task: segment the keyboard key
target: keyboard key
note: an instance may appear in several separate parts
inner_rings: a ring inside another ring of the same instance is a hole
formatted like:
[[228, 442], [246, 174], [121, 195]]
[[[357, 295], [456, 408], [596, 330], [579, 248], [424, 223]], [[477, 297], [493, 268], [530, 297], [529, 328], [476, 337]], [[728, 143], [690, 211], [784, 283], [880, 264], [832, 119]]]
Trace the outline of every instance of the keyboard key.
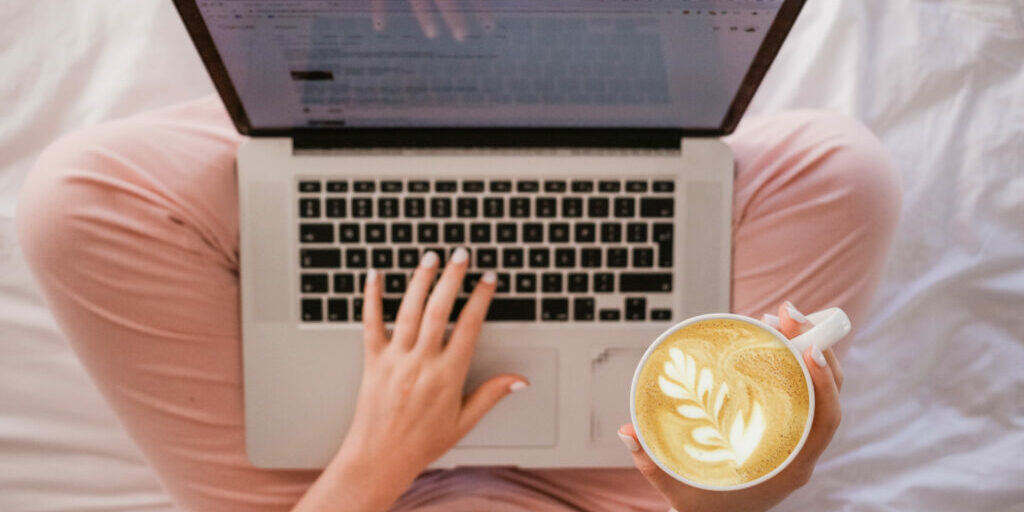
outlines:
[[304, 193], [315, 193], [321, 191], [321, 181], [299, 181], [299, 192]]
[[408, 243], [412, 242], [412, 225], [408, 223], [396, 223], [391, 225], [391, 243]]
[[399, 202], [397, 198], [378, 198], [378, 216], [384, 218], [395, 218], [399, 216]]
[[619, 192], [621, 189], [621, 182], [617, 181], [610, 181], [604, 180], [599, 182], [598, 190], [601, 192]]
[[518, 229], [516, 224], [512, 223], [500, 223], [496, 225], [497, 233], [497, 238], [498, 242], [508, 242], [513, 243], [517, 242], [518, 236]]
[[529, 293], [536, 292], [537, 287], [536, 278], [536, 274], [530, 273], [516, 273], [516, 292], [521, 293]]
[[627, 225], [627, 241], [641, 243], [647, 241], [648, 228], [647, 224], [641, 223], [631, 223]]
[[386, 242], [386, 225], [382, 223], [371, 223], [365, 225], [365, 237], [367, 243], [382, 243]]
[[619, 290], [623, 293], [646, 292], [670, 292], [672, 289], [672, 273], [622, 273], [619, 277]]
[[504, 198], [485, 198], [483, 204], [484, 217], [491, 218], [500, 218], [504, 217]]
[[570, 227], [568, 223], [551, 223], [549, 226], [549, 232], [548, 241], [554, 243], [560, 243], [569, 242], [570, 234]]
[[602, 223], [601, 228], [601, 241], [604, 243], [617, 243], [622, 241], [622, 225], [617, 223]]
[[328, 198], [326, 201], [326, 216], [330, 218], [344, 218], [346, 215], [346, 200], [342, 198]]
[[353, 304], [352, 309], [352, 315], [353, 321], [357, 322], [361, 322], [362, 320], [363, 298], [354, 298], [352, 301]]
[[319, 198], [311, 198], [307, 199], [300, 199], [299, 204], [299, 216], [303, 218], [316, 218], [320, 217], [320, 210], [321, 202]]
[[401, 181], [381, 181], [381, 188], [382, 192], [389, 193], [400, 193], [403, 189], [403, 185]]
[[348, 300], [343, 298], [334, 298], [332, 299], [328, 299], [327, 304], [327, 319], [332, 322], [343, 322], [348, 321]]
[[587, 274], [583, 273], [570, 273], [568, 276], [568, 291], [575, 293], [587, 293], [589, 286], [589, 278]]
[[628, 321], [642, 321], [646, 319], [646, 299], [641, 297], [627, 297], [625, 301], [625, 319]]
[[348, 181], [327, 181], [327, 193], [344, 193], [348, 191]]
[[568, 321], [568, 299], [562, 298], [546, 298], [542, 300], [541, 308], [542, 312], [542, 320], [547, 321]]
[[660, 321], [667, 321], [671, 320], [671, 314], [672, 314], [670, 309], [651, 309], [651, 320]]
[[412, 218], [423, 218], [425, 215], [425, 200], [421, 198], [406, 198], [404, 201], [405, 217]]
[[555, 198], [550, 198], [540, 197], [535, 200], [536, 216], [540, 218], [551, 218], [557, 216], [557, 202]]
[[385, 249], [373, 249], [372, 254], [372, 266], [375, 268], [391, 268], [393, 265], [393, 250], [389, 248]]
[[633, 249], [633, 267], [638, 268], [649, 268], [654, 266], [654, 250], [649, 248], [635, 247]]
[[445, 180], [435, 182], [435, 192], [457, 192], [457, 181]]
[[384, 298], [382, 301], [382, 318], [384, 322], [395, 322], [399, 308], [400, 307], [401, 299], [393, 298]]
[[327, 274], [301, 274], [301, 291], [304, 293], [328, 293], [328, 278]]
[[646, 192], [648, 187], [646, 181], [627, 181], [626, 183], [625, 190], [628, 192]]
[[352, 216], [358, 218], [368, 218], [373, 216], [373, 206], [372, 199], [365, 197], [361, 198], [356, 198], [352, 200]]
[[562, 293], [562, 274], [558, 273], [543, 273], [541, 279], [541, 288], [543, 292], [550, 293]]
[[635, 217], [635, 210], [636, 202], [634, 198], [630, 197], [619, 197], [614, 200], [614, 217], [625, 218]]
[[438, 225], [434, 223], [419, 223], [417, 226], [417, 232], [418, 236], [417, 241], [419, 243], [435, 243], [439, 241], [438, 230]]
[[341, 264], [341, 251], [338, 249], [304, 249], [300, 251], [300, 260], [302, 268], [340, 268]]
[[562, 216], [568, 218], [578, 218], [582, 216], [583, 212], [583, 202], [582, 198], [574, 197], [566, 197], [562, 199]]
[[675, 183], [672, 181], [655, 181], [653, 185], [653, 192], [674, 192], [675, 188]]
[[529, 266], [532, 268], [548, 268], [550, 265], [550, 251], [546, 248], [534, 248], [529, 250]]
[[323, 300], [318, 298], [314, 299], [307, 299], [302, 300], [301, 304], [302, 306], [302, 320], [306, 322], [323, 321]]
[[560, 193], [566, 191], [567, 185], [565, 181], [557, 180], [548, 180], [544, 182], [544, 191], [548, 193]]
[[523, 223], [523, 241], [529, 243], [536, 243], [543, 242], [543, 224], [537, 223]]
[[497, 273], [496, 293], [506, 293], [510, 292], [510, 284], [511, 278], [509, 273]]
[[624, 248], [607, 248], [607, 266], [614, 268], [624, 268], [628, 266], [628, 251]]
[[398, 254], [398, 266], [401, 268], [413, 268], [417, 267], [419, 260], [419, 251], [416, 249], [399, 249]]
[[575, 298], [573, 303], [574, 315], [574, 320], [579, 321], [594, 321], [594, 316], [595, 302], [593, 298], [584, 298]]
[[610, 273], [596, 273], [594, 276], [594, 292], [607, 293], [614, 291], [614, 274]]
[[598, 268], [602, 266], [602, 251], [598, 248], [585, 248], [581, 250], [581, 266], [584, 268]]
[[365, 292], [366, 286], [366, 282], [368, 274], [365, 272], [363, 272], [358, 275], [359, 282], [358, 280], [358, 288], [361, 292]]
[[620, 321], [620, 313], [618, 310], [610, 309], [602, 309], [600, 312], [600, 321]]
[[343, 243], [358, 243], [360, 240], [360, 224], [346, 223], [339, 225], [339, 241]]
[[468, 300], [469, 299], [460, 297], [455, 299], [451, 312], [449, 316], [449, 322], [456, 322], [461, 312]]
[[484, 223], [475, 223], [470, 225], [470, 241], [474, 243], [491, 243], [491, 225]]
[[609, 202], [608, 198], [602, 197], [592, 197], [588, 199], [588, 217], [603, 218], [609, 216]]
[[520, 197], [510, 198], [509, 205], [510, 216], [514, 218], [525, 218], [531, 216], [530, 198]]
[[524, 265], [524, 254], [523, 249], [515, 248], [507, 248], [503, 250], [503, 266], [507, 268], [522, 268]]
[[431, 216], [435, 218], [447, 218], [452, 216], [452, 202], [451, 198], [443, 197], [434, 197], [430, 199]]
[[502, 180], [500, 181], [490, 181], [490, 192], [510, 192], [512, 189], [512, 185], [511, 181]]
[[491, 248], [481, 248], [476, 251], [476, 266], [479, 268], [496, 268], [498, 265], [498, 253], [497, 249]]
[[539, 182], [535, 180], [521, 180], [517, 182], [517, 191], [526, 193], [539, 191]]
[[594, 191], [594, 185], [592, 181], [573, 180], [572, 185], [572, 192], [586, 193]]
[[576, 261], [576, 251], [572, 248], [559, 248], [555, 250], [555, 266], [558, 268], [574, 268]]
[[464, 181], [462, 185], [462, 191], [475, 193], [484, 191], [484, 181]]
[[430, 184], [428, 181], [420, 180], [410, 181], [409, 180], [408, 185], [409, 192], [414, 193], [425, 193], [429, 192], [430, 188]]
[[346, 268], [367, 268], [367, 255], [365, 249], [357, 249], [351, 248], [346, 250]]
[[575, 226], [575, 241], [578, 243], [585, 243], [594, 242], [596, 239], [596, 225], [593, 223], [577, 223]]
[[353, 185], [354, 192], [359, 193], [373, 193], [376, 189], [375, 182], [371, 181], [356, 181]]
[[482, 278], [482, 273], [470, 272], [465, 275], [463, 282], [463, 292], [468, 294], [472, 292], [481, 278]]
[[465, 242], [465, 225], [458, 223], [446, 223], [444, 226], [444, 239], [445, 243], [455, 243], [460, 244]]
[[673, 240], [674, 228], [672, 224], [665, 224], [657, 223], [653, 225], [652, 234], [653, 240], [658, 246], [658, 267], [669, 268], [673, 266]]
[[478, 216], [478, 202], [477, 198], [459, 198], [457, 201], [457, 215], [461, 218], [474, 218]]
[[334, 229], [333, 224], [300, 224], [300, 243], [332, 243], [334, 240]]
[[353, 293], [355, 290], [355, 282], [353, 274], [343, 273], [337, 273], [333, 275], [334, 293]]
[[671, 198], [641, 198], [641, 204], [640, 211], [642, 217], [674, 217], [674, 200]]
[[486, 319], [488, 321], [536, 321], [536, 299], [508, 298], [495, 298], [491, 302]]

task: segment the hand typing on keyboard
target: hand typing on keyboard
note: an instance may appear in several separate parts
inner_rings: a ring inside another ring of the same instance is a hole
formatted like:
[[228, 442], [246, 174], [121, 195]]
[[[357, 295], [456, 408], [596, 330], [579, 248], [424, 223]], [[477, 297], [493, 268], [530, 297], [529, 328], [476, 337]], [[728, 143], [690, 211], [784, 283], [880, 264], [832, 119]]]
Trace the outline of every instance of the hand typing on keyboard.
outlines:
[[[464, 41], [468, 32], [466, 16], [459, 0], [409, 0], [409, 6], [424, 34], [429, 38], [433, 39], [441, 33], [435, 15], [435, 9], [450, 31], [453, 38], [458, 41]], [[470, 0], [469, 5], [479, 24], [487, 31], [491, 31], [494, 26], [493, 14], [485, 8], [486, 0]], [[388, 0], [370, 0], [374, 30], [383, 31], [387, 28]]]
[[362, 309], [364, 340], [364, 372], [353, 420], [340, 451], [294, 510], [318, 510], [324, 505], [336, 506], [343, 502], [346, 510], [383, 510], [396, 499], [429, 464], [453, 447], [504, 396], [527, 385], [523, 376], [508, 374], [492, 377], [464, 399], [462, 391], [480, 330], [497, 285], [497, 275], [491, 270], [480, 277], [459, 315], [447, 343], [444, 339], [446, 327], [468, 267], [469, 253], [460, 247], [453, 252], [443, 273], [430, 294], [430, 287], [438, 270], [439, 258], [435, 252], [427, 252], [415, 270], [399, 307], [390, 340], [386, 335], [382, 299], [384, 283], [376, 271], [371, 270], [366, 279]]

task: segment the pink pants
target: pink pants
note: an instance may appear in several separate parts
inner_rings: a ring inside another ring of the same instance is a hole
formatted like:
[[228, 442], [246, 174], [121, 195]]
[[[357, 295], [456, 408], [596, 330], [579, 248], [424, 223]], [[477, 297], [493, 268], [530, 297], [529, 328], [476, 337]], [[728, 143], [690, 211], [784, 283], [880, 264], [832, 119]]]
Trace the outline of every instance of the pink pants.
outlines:
[[[238, 297], [238, 209], [234, 161], [240, 139], [219, 101], [212, 97], [101, 125], [63, 138], [44, 152], [21, 192], [18, 205], [18, 233], [23, 249], [59, 324], [95, 382], [180, 508], [191, 510], [257, 511], [289, 509], [318, 473], [252, 468], [244, 452]], [[806, 312], [833, 305], [846, 309], [856, 326], [862, 320], [878, 282], [901, 206], [899, 177], [879, 142], [861, 125], [832, 113], [803, 111], [746, 120], [729, 140], [737, 158], [733, 219], [732, 311], [759, 316], [789, 299]], [[666, 510], [667, 504], [634, 469], [558, 470], [523, 470], [512, 468], [469, 468], [424, 473], [393, 508], [397, 510]]]

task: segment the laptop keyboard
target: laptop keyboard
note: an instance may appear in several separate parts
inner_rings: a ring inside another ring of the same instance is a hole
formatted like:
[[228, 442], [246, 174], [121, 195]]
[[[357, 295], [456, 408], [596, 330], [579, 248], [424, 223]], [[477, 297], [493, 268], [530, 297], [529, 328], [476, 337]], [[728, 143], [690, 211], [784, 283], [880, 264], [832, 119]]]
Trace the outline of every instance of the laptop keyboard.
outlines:
[[470, 267], [452, 313], [453, 322], [482, 273], [494, 269], [498, 278], [496, 293], [488, 313], [488, 321], [575, 322], [670, 321], [673, 313], [671, 306], [675, 195], [673, 178], [646, 180], [572, 179], [565, 180], [501, 179], [457, 179], [417, 180], [300, 178], [297, 182], [300, 258], [301, 318], [304, 323], [348, 323], [361, 321], [362, 290], [368, 268], [376, 268], [384, 283], [384, 321], [394, 321], [405, 287], [425, 250], [437, 251], [443, 265], [457, 246], [470, 251]]

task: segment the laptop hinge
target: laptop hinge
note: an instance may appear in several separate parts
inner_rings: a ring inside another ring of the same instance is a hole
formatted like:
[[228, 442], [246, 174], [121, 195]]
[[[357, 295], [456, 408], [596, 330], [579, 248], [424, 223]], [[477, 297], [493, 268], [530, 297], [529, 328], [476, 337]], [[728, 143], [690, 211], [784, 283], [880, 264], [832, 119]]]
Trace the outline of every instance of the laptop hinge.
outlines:
[[674, 129], [457, 129], [378, 129], [314, 130], [293, 132], [293, 147], [296, 151], [314, 149], [375, 149], [392, 148], [396, 149], [467, 148], [599, 148], [679, 150], [682, 132]]

